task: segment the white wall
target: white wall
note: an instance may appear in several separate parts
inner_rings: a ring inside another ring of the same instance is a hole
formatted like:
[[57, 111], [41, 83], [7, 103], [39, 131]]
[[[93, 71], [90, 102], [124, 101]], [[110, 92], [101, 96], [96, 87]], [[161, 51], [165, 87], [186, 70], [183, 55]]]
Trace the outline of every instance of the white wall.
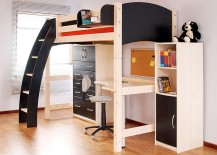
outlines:
[[[215, 93], [217, 85], [217, 78], [216, 65], [217, 51], [216, 53], [217, 45], [217, 41], [216, 37], [217, 31], [217, 22], [216, 18], [217, 10], [216, 11], [217, 1], [215, 0], [211, 0], [207, 1], [201, 0], [181, 0], [139, 0], [137, 1], [149, 2], [164, 6], [168, 8], [177, 10], [178, 16], [178, 24], [179, 34], [181, 34], [181, 27], [183, 23], [189, 20], [193, 20], [197, 22], [199, 26], [199, 30], [202, 35], [202, 39], [199, 41], [204, 43], [204, 140], [212, 143], [217, 144], [217, 121], [214, 120], [217, 118], [217, 107]], [[0, 64], [1, 68], [0, 73], [0, 111], [16, 109], [18, 104], [18, 100], [11, 95], [10, 90], [10, 69], [11, 47], [11, 23], [11, 7], [11, 0], [0, 0], [0, 17], [1, 21], [0, 28]], [[71, 4], [72, 8], [72, 12], [76, 12], [78, 10], [82, 8], [97, 8], [105, 4], [113, 4], [114, 0], [105, 0], [101, 1], [97, 0], [84, 0], [80, 1], [62, 0], [30, 0], [37, 2], [55, 4], [61, 4], [66, 5]], [[132, 2], [136, 0], [124, 0], [121, 2]], [[134, 117], [135, 113], [129, 113], [130, 116]], [[136, 117], [140, 118], [144, 116], [141, 115]]]
[[[216, 5], [217, 7], [217, 1], [215, 0], [204, 1], [204, 0], [173, 0], [115, 0], [123, 3], [128, 2], [135, 2], [137, 1], [154, 3], [168, 8], [176, 10], [178, 15], [178, 34], [180, 35], [182, 32], [181, 27], [185, 21], [193, 20], [199, 24], [199, 30], [202, 35], [202, 39], [199, 41], [204, 43], [204, 140], [212, 143], [217, 144], [217, 121], [215, 120], [217, 117], [216, 91], [217, 85], [217, 70], [216, 72], [217, 60], [216, 62], [217, 54], [216, 50], [217, 48], [217, 31], [216, 26], [217, 28], [217, 22], [216, 18], [217, 12]], [[96, 0], [82, 0], [81, 3], [81, 7], [86, 8], [94, 8], [102, 6], [104, 4], [111, 4], [115, 1], [111, 0], [106, 0], [102, 1]], [[130, 113], [131, 116], [138, 115], [135, 113], [134, 115]]]
[[11, 97], [10, 94], [10, 65], [11, 59], [12, 31], [12, 5], [11, 0], [6, 0], [8, 1], [2, 0], [0, 0], [0, 17], [1, 21], [0, 28], [0, 56], [0, 67], [1, 65], [0, 74], [0, 109], [2, 109], [2, 107], [8, 108], [9, 109], [11, 105], [10, 106], [10, 101], [9, 101]]

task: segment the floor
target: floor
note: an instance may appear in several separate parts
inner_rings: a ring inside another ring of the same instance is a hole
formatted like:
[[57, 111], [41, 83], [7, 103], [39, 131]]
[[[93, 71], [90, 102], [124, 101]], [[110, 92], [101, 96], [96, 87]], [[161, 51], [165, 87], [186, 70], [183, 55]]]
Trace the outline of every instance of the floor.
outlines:
[[[89, 123], [76, 118], [72, 118], [71, 110], [58, 110], [52, 112], [51, 120], [44, 120], [44, 111], [40, 110], [38, 113], [38, 128], [26, 128], [26, 123], [18, 124], [18, 113], [6, 114], [0, 114], [0, 155], [68, 155], [113, 155], [158, 155], [176, 155], [176, 153], [166, 149], [159, 146], [154, 146], [154, 133], [144, 134], [137, 136], [131, 137], [126, 139], [126, 146], [121, 153], [113, 153], [113, 135], [106, 131], [102, 131], [96, 135], [97, 140], [92, 140], [90, 134], [92, 130], [89, 131], [88, 134], [84, 134], [83, 131], [84, 126], [92, 125]], [[179, 154], [182, 155], [217, 155], [217, 150], [212, 149], [207, 147], [202, 147], [186, 152]], [[130, 127], [130, 124], [126, 125]]]

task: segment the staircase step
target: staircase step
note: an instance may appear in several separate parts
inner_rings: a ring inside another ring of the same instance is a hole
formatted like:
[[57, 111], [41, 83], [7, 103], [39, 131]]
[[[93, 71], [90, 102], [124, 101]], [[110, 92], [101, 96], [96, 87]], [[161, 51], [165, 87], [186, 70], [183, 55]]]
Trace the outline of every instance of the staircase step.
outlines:
[[29, 94], [29, 93], [28, 89], [27, 91], [23, 91], [24, 94]]
[[42, 42], [46, 39], [39, 39], [40, 42]]
[[21, 108], [21, 111], [25, 112], [26, 114], [27, 112], [27, 108]]
[[32, 77], [33, 73], [28, 73], [25, 75]]
[[33, 59], [37, 59], [39, 57], [37, 56], [32, 56]]

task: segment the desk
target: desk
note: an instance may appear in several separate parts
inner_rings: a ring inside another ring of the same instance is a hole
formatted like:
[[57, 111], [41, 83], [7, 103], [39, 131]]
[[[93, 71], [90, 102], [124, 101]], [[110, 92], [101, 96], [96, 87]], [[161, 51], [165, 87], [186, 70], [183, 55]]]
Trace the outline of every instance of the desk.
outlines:
[[[125, 145], [125, 138], [128, 137], [136, 135], [150, 132], [154, 131], [154, 124], [150, 124], [142, 126], [126, 129], [125, 128], [125, 96], [128, 95], [136, 94], [149, 93], [153, 93], [154, 91], [154, 80], [148, 80], [133, 78], [123, 77], [122, 80], [122, 87], [121, 91], [122, 97], [122, 116], [121, 120], [123, 120], [120, 122], [122, 127], [121, 136], [122, 134], [122, 147], [126, 146]], [[114, 83], [111, 81], [95, 81], [96, 86], [100, 86], [100, 89], [98, 89], [97, 95], [101, 95], [101, 90], [105, 90], [110, 91], [114, 93], [115, 91], [114, 87]], [[114, 131], [116, 131], [115, 128], [116, 128], [114, 123]]]

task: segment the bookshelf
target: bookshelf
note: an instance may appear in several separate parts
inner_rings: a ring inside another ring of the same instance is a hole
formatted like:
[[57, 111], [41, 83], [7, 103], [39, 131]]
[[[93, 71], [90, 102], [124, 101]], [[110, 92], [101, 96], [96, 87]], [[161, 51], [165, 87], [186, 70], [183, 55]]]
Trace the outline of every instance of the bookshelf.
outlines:
[[[203, 43], [155, 43], [155, 79], [156, 105], [156, 109], [155, 144], [172, 150], [178, 153], [202, 146], [203, 146]], [[164, 76], [169, 77], [172, 95], [171, 93], [164, 93], [160, 92], [157, 82], [157, 78]], [[162, 56], [162, 52], [169, 50], [175, 51], [176, 65], [170, 66], [170, 58], [166, 58], [169, 65], [164, 66]]]
[[[104, 25], [114, 25], [114, 6], [112, 5], [105, 5], [99, 10], [88, 10], [84, 9], [79, 11], [77, 14], [77, 27], [82, 28], [87, 28], [98, 27]], [[85, 13], [90, 14], [90, 23], [84, 24], [82, 21], [83, 17], [82, 16], [83, 12], [87, 12]], [[93, 22], [91, 21], [91, 17], [94, 17], [96, 20], [96, 22]]]

